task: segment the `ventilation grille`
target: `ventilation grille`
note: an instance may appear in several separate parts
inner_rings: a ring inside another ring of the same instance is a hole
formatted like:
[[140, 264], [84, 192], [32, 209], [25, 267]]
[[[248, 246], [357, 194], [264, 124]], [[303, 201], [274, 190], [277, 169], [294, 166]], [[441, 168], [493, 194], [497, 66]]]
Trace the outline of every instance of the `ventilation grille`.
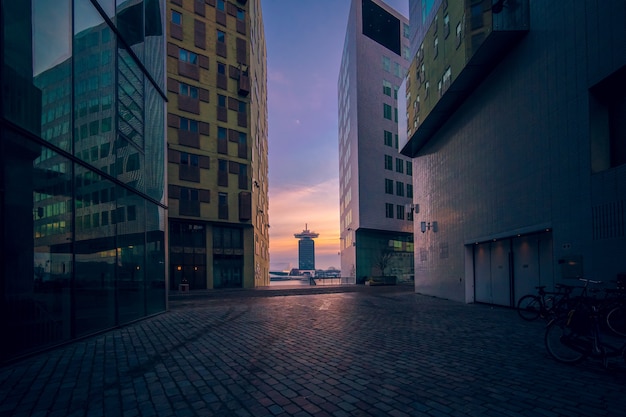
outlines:
[[595, 240], [615, 238], [625, 236], [626, 223], [625, 206], [624, 200], [614, 202], [592, 207], [593, 227], [593, 239]]

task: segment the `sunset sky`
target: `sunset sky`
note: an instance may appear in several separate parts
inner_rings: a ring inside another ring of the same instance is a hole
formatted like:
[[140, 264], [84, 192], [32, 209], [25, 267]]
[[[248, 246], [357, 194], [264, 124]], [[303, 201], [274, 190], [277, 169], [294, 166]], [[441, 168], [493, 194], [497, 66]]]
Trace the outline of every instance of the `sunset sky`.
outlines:
[[[298, 267], [298, 242], [294, 235], [304, 230], [307, 223], [309, 230], [319, 233], [319, 238], [315, 239], [316, 269], [326, 269], [330, 267], [340, 268], [339, 245], [338, 129], [337, 82], [350, 4], [350, 0], [261, 0], [267, 47], [268, 83], [270, 235], [270, 270], [275, 271]], [[408, 17], [408, 0], [386, 0], [387, 4]]]

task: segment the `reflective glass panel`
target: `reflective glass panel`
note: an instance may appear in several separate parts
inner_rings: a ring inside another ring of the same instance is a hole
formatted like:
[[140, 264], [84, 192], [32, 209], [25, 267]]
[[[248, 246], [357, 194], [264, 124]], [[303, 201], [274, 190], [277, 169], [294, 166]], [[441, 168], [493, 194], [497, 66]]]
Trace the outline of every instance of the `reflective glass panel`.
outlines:
[[114, 184], [92, 171], [76, 165], [75, 172], [75, 213], [76, 229], [74, 245], [75, 251], [75, 307], [76, 335], [83, 335], [115, 326], [115, 281], [117, 254], [115, 239], [117, 220], [119, 216], [116, 203], [117, 190]]

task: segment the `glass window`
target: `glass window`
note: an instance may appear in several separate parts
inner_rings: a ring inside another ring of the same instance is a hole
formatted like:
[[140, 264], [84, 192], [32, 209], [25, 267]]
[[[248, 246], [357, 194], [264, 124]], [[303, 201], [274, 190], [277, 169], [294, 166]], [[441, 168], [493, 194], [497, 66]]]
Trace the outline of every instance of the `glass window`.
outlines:
[[171, 22], [177, 25], [182, 25], [182, 15], [180, 12], [173, 10], [171, 12]]
[[397, 205], [396, 208], [396, 218], [400, 220], [404, 220], [405, 216], [405, 209], [404, 205]]
[[225, 1], [223, 0], [217, 0], [216, 8], [221, 11], [225, 11]]
[[392, 147], [393, 145], [393, 136], [392, 132], [386, 131], [385, 129], [384, 134], [384, 145]]
[[394, 204], [389, 203], [385, 203], [386, 209], [386, 218], [394, 218]]
[[384, 94], [391, 97], [392, 86], [390, 82], [386, 80], [383, 80], [383, 94]]
[[384, 155], [385, 169], [388, 170], [393, 170], [393, 157], [389, 155]]
[[385, 193], [388, 194], [393, 194], [393, 180], [389, 179], [385, 179]]
[[389, 57], [383, 56], [382, 58], [382, 62], [383, 70], [387, 72], [390, 72], [391, 70], [391, 61]]
[[224, 43], [225, 41], [225, 32], [221, 31], [222, 30], [217, 30], [217, 41], [221, 43]]
[[398, 158], [396, 158], [396, 172], [401, 173], [405, 172], [404, 171], [404, 162], [402, 159]]
[[392, 120], [392, 107], [389, 105], [385, 103], [383, 105], [383, 116], [385, 119]]
[[198, 98], [198, 88], [181, 82], [179, 85], [179, 94], [181, 95], [188, 96], [192, 98]]
[[404, 196], [404, 183], [399, 181], [397, 181], [396, 184], [396, 195], [400, 196]]

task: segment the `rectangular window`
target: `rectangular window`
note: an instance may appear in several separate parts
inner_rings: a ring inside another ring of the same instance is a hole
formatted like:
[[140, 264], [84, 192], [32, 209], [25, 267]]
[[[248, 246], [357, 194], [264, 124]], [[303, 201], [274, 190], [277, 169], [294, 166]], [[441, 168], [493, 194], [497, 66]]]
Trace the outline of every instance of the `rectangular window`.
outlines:
[[218, 193], [218, 218], [221, 219], [228, 219], [228, 194], [226, 193]]
[[383, 94], [384, 94], [391, 97], [392, 86], [390, 82], [386, 80], [383, 80]]
[[386, 209], [386, 218], [394, 218], [394, 204], [389, 203], [385, 203]]
[[412, 184], [406, 184], [406, 193], [408, 198], [413, 198], [413, 188]]
[[393, 180], [389, 179], [385, 179], [385, 193], [393, 195]]
[[226, 66], [224, 63], [218, 62], [217, 66], [217, 70], [218, 74], [226, 75]]
[[392, 132], [386, 131], [385, 129], [384, 134], [384, 145], [392, 147], [393, 145], [393, 136]]
[[218, 107], [221, 107], [225, 108], [226, 106], [226, 96], [225, 96], [218, 94]]
[[385, 119], [392, 120], [392, 107], [389, 105], [384, 103], [383, 106], [384, 113], [383, 115]]
[[410, 176], [412, 176], [412, 160], [407, 160], [406, 163], [406, 174]]
[[177, 25], [182, 25], [182, 15], [180, 12], [173, 10], [171, 12], [171, 22]]
[[383, 70], [387, 72], [390, 72], [391, 70], [391, 61], [389, 57], [382, 56], [382, 62]]
[[399, 196], [403, 197], [404, 195], [404, 183], [399, 181], [397, 181], [396, 184], [396, 195]]
[[217, 41], [221, 43], [225, 43], [225, 32], [221, 31], [222, 30], [218, 30], [216, 31], [217, 35]]
[[397, 205], [396, 208], [396, 218], [400, 220], [404, 220], [405, 216], [405, 209], [404, 205]]
[[217, 0], [216, 8], [221, 11], [225, 11], [225, 1], [223, 0]]
[[384, 155], [385, 163], [385, 169], [388, 170], [393, 170], [393, 157], [389, 155]]
[[189, 119], [182, 117], [180, 119], [180, 129], [183, 130], [193, 132], [198, 132], [198, 122], [195, 120]]
[[192, 98], [197, 99], [198, 97], [198, 88], [181, 82], [180, 84], [179, 82], [179, 94], [181, 95], [188, 96]]
[[401, 173], [405, 172], [404, 171], [404, 162], [402, 159], [398, 158], [396, 158], [396, 172]]
[[179, 49], [179, 60], [185, 62], [187, 62], [191, 64], [197, 64], [198, 56], [194, 53], [190, 51], [180, 48]]

